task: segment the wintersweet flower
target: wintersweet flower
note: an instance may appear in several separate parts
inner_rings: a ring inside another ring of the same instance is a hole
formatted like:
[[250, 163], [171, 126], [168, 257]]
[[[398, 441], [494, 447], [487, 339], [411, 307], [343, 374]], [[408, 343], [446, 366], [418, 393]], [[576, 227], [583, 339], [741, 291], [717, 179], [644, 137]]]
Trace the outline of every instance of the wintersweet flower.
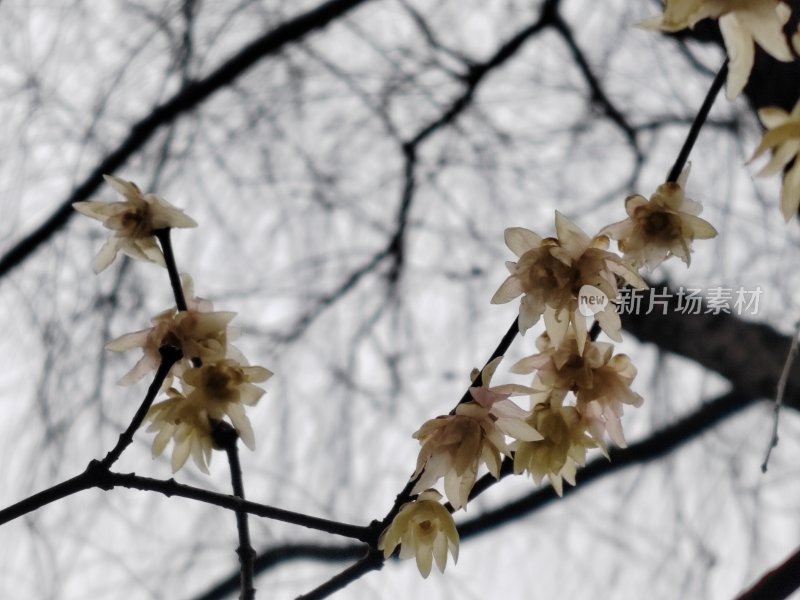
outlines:
[[152, 454], [154, 459], [162, 454], [171, 439], [174, 443], [171, 463], [173, 472], [179, 470], [191, 455], [196, 465], [207, 474], [213, 448], [212, 429], [208, 414], [204, 407], [173, 388], [167, 390], [168, 399], [152, 406], [145, 417], [151, 423], [147, 430], [149, 432], [158, 432], [152, 444]]
[[716, 236], [717, 232], [711, 224], [697, 216], [702, 210], [701, 204], [685, 197], [684, 189], [689, 172], [688, 168], [683, 171], [677, 182], [668, 182], [660, 185], [649, 201], [640, 195], [630, 195], [624, 203], [629, 218], [606, 227], [600, 232], [616, 240], [624, 257], [636, 268], [646, 265], [651, 271], [671, 255], [681, 258], [688, 266], [690, 262], [691, 244], [694, 239], [709, 239]]
[[751, 160], [755, 159], [762, 155], [770, 148], [773, 152], [772, 158], [758, 174], [760, 176], [768, 176], [782, 171], [790, 162], [794, 161], [791, 167], [785, 172], [781, 192], [781, 211], [786, 221], [797, 215], [800, 204], [800, 162], [797, 158], [800, 151], [800, 102], [798, 100], [790, 114], [778, 107], [768, 107], [758, 110], [759, 118], [768, 129], [764, 135]]
[[511, 371], [517, 373], [536, 373], [533, 385], [538, 391], [533, 397], [535, 403], [549, 399], [553, 392], [573, 392], [577, 399], [577, 409], [593, 438], [603, 447], [603, 434], [607, 433], [614, 442], [623, 448], [626, 444], [620, 421], [623, 411], [623, 405], [641, 406], [643, 398], [629, 387], [636, 375], [636, 369], [626, 354], [613, 355], [613, 344], [586, 340], [581, 352], [575, 335], [571, 331], [559, 346], [554, 345], [547, 334], [543, 334], [536, 342], [540, 353], [522, 359], [512, 366]]
[[426, 422], [412, 435], [422, 445], [413, 477], [420, 477], [411, 492], [416, 493], [435, 484], [440, 478], [444, 477], [445, 492], [449, 501], [456, 510], [466, 505], [471, 490], [476, 480], [479, 466], [483, 462], [495, 477], [499, 477], [501, 454], [510, 452], [504, 437], [487, 410], [473, 402], [458, 405], [455, 414], [437, 417]]
[[[507, 384], [491, 387], [491, 378], [503, 357], [497, 357], [486, 366], [481, 374], [482, 385], [471, 387], [469, 391], [474, 401], [460, 404], [451, 415], [438, 417], [425, 423], [413, 436], [422, 444], [414, 477], [420, 476], [412, 492], [416, 493], [433, 485], [440, 477], [445, 477], [445, 490], [449, 500], [456, 510], [464, 506], [476, 479], [479, 466], [483, 462], [495, 477], [499, 476], [500, 454], [509, 452], [504, 436], [527, 440], [541, 439], [541, 435], [525, 422], [528, 413], [509, 400], [510, 396], [534, 393], [532, 388], [515, 384]], [[473, 372], [473, 381], [478, 374]]]
[[160, 313], [151, 319], [152, 327], [147, 329], [123, 335], [107, 344], [106, 349], [116, 352], [121, 352], [140, 347], [143, 351], [143, 356], [136, 364], [120, 381], [120, 385], [129, 385], [138, 381], [149, 372], [156, 369], [161, 360], [159, 348], [166, 343], [182, 349], [183, 359], [173, 367], [172, 374], [179, 374], [190, 365], [192, 359], [199, 359], [203, 362], [212, 362], [225, 358], [229, 348], [227, 341], [227, 325], [236, 316], [235, 312], [224, 311], [212, 312], [201, 312], [197, 310], [178, 311], [175, 307]]
[[144, 195], [134, 183], [104, 174], [105, 181], [124, 197], [124, 201], [111, 203], [84, 201], [73, 203], [73, 208], [84, 215], [102, 222], [105, 227], [113, 231], [112, 236], [107, 240], [94, 260], [93, 269], [98, 273], [108, 267], [114, 260], [120, 251], [133, 258], [164, 265], [164, 258], [154, 236], [154, 231], [161, 229], [194, 227], [198, 224], [191, 218], [159, 196], [152, 194]]
[[602, 444], [602, 435], [604, 431], [619, 446], [624, 448], [627, 444], [622, 430], [621, 419], [624, 405], [638, 407], [643, 404], [643, 398], [631, 389], [632, 382], [638, 371], [626, 354], [611, 355], [613, 349], [609, 349], [604, 355], [605, 363], [593, 371], [592, 386], [579, 388], [576, 393], [578, 409], [588, 423], [593, 438]]
[[667, 0], [663, 16], [643, 22], [643, 26], [673, 32], [692, 27], [701, 20], [707, 18], [718, 18], [730, 63], [726, 94], [729, 100], [734, 99], [746, 85], [754, 62], [754, 43], [758, 43], [765, 51], [779, 61], [791, 62], [793, 58], [782, 29], [792, 12], [788, 5], [778, 0]]
[[586, 433], [586, 428], [576, 407], [560, 405], [565, 394], [551, 394], [549, 401], [534, 406], [528, 423], [543, 435], [543, 440], [517, 442], [514, 446], [514, 472], [518, 474], [527, 471], [538, 485], [546, 474], [558, 496], [563, 496], [563, 479], [574, 486], [577, 466], [585, 464], [586, 450], [596, 445]]
[[255, 449], [255, 440], [251, 424], [243, 409], [245, 405], [250, 406], [255, 405], [265, 391], [253, 383], [267, 381], [273, 374], [263, 367], [242, 365], [231, 359], [223, 359], [212, 363], [203, 363], [200, 367], [188, 369], [183, 375], [183, 382], [192, 388], [187, 394], [187, 398], [202, 409], [210, 419], [221, 420], [227, 414], [243, 442], [251, 449]]
[[[491, 380], [497, 367], [504, 357], [500, 356], [489, 362], [481, 373], [482, 386], [470, 387], [469, 392], [474, 402], [489, 411], [490, 415], [495, 421], [497, 428], [508, 436], [518, 439], [537, 439], [541, 436], [524, 421], [529, 414], [509, 399], [512, 396], [529, 395], [536, 392], [533, 388], [517, 384], [507, 384], [491, 387]], [[477, 368], [472, 377], [473, 381], [477, 372]]]
[[[524, 334], [543, 314], [546, 328], [556, 343], [562, 340], [571, 322], [580, 340], [587, 336], [586, 317], [580, 313], [578, 306], [578, 293], [585, 284], [600, 290], [610, 301], [617, 297], [618, 289], [617, 276], [638, 288], [647, 288], [646, 284], [636, 272], [617, 255], [608, 251], [609, 239], [604, 234], [591, 238], [557, 210], [555, 222], [557, 238], [542, 238], [533, 232], [523, 228], [510, 228], [505, 231], [506, 244], [519, 257], [519, 261], [505, 263], [511, 274], [499, 288], [492, 299], [492, 303], [506, 303], [522, 294], [518, 324], [520, 331]], [[603, 330], [613, 339], [620, 340], [620, 318], [610, 302], [604, 309], [596, 313], [595, 317]]]
[[415, 501], [404, 504], [389, 526], [379, 536], [378, 549], [383, 551], [385, 558], [389, 558], [399, 544], [401, 560], [415, 556], [418, 569], [425, 579], [429, 576], [434, 559], [440, 571], [444, 572], [446, 566], [448, 550], [456, 563], [458, 558], [459, 536], [452, 515], [440, 502], [441, 496], [436, 490], [426, 490], [419, 495]]

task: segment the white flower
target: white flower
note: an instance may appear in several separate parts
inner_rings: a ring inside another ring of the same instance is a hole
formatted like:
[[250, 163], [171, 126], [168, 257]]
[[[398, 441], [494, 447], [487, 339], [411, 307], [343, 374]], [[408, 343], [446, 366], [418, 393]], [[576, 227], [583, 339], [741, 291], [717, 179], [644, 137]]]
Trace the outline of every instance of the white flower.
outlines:
[[527, 422], [542, 433], [543, 439], [536, 441], [521, 441], [514, 444], [514, 472], [518, 474], [526, 470], [538, 485], [546, 474], [557, 495], [563, 495], [563, 479], [575, 486], [576, 467], [585, 463], [586, 450], [596, 445], [586, 433], [586, 426], [576, 408], [571, 406], [561, 406], [565, 393], [556, 393], [551, 395], [548, 401], [535, 405]]
[[91, 218], [101, 221], [106, 228], [110, 229], [114, 232], [101, 249], [93, 263], [94, 270], [99, 273], [110, 265], [120, 251], [133, 258], [164, 265], [164, 258], [154, 236], [156, 230], [176, 227], [181, 228], [198, 226], [195, 221], [160, 197], [152, 194], [144, 195], [134, 183], [104, 174], [104, 179], [119, 193], [124, 197], [126, 201], [109, 203], [88, 201], [74, 202], [73, 206], [77, 211]]
[[[413, 435], [422, 445], [413, 477], [419, 477], [411, 493], [417, 493], [434, 485], [440, 478], [444, 477], [446, 496], [456, 511], [466, 505], [471, 490], [476, 480], [479, 466], [483, 462], [495, 478], [499, 477], [502, 453], [510, 454], [510, 450], [505, 439], [505, 435], [518, 439], [529, 440], [541, 439], [541, 435], [524, 421], [529, 414], [508, 399], [512, 395], [531, 394], [534, 390], [525, 386], [512, 384], [490, 387], [492, 376], [503, 357], [498, 357], [489, 363], [482, 372], [482, 386], [471, 387], [469, 391], [474, 400], [459, 404], [453, 414], [426, 421]], [[478, 373], [473, 373], [473, 380]]]
[[434, 559], [440, 571], [445, 571], [448, 550], [453, 557], [453, 561], [457, 563], [459, 546], [459, 536], [452, 516], [440, 502], [441, 495], [434, 490], [426, 490], [420, 494], [416, 500], [403, 505], [391, 523], [379, 536], [378, 549], [383, 551], [385, 559], [391, 556], [397, 546], [401, 544], [400, 559], [406, 559], [415, 556], [418, 569], [424, 578], [429, 576]]
[[704, 18], [719, 18], [719, 25], [726, 47], [730, 63], [726, 95], [729, 100], [734, 99], [745, 87], [754, 62], [754, 43], [758, 43], [766, 52], [779, 61], [791, 62], [793, 58], [782, 28], [790, 18], [791, 10], [788, 5], [778, 0], [667, 0], [663, 16], [643, 22], [643, 26], [672, 32], [691, 27]]
[[[580, 313], [578, 302], [578, 292], [585, 285], [593, 286], [606, 295], [609, 300], [616, 298], [618, 290], [617, 276], [638, 288], [648, 287], [639, 275], [617, 255], [608, 251], [609, 239], [603, 235], [591, 238], [565, 216], [556, 211], [555, 223], [557, 238], [543, 238], [525, 228], [508, 228], [504, 235], [508, 246], [519, 258], [519, 262], [506, 262], [510, 275], [499, 288], [492, 299], [492, 303], [506, 303], [522, 294], [518, 324], [523, 335], [543, 314], [546, 328], [556, 345], [566, 334], [571, 323], [580, 341], [587, 337], [586, 317]], [[594, 315], [605, 333], [614, 340], [621, 341], [620, 330], [621, 322], [613, 304], [609, 303], [607, 307]]]
[[798, 100], [790, 114], [778, 107], [767, 107], [759, 110], [758, 114], [764, 126], [768, 128], [764, 135], [751, 160], [758, 158], [770, 148], [773, 152], [772, 158], [763, 169], [759, 172], [758, 176], [767, 176], [775, 174], [783, 170], [790, 162], [795, 161], [784, 175], [781, 193], [781, 211], [786, 221], [797, 215], [800, 204], [800, 161], [797, 156], [800, 151], [800, 102]]
[[516, 384], [507, 384], [491, 387], [491, 380], [496, 369], [503, 357], [501, 356], [494, 359], [487, 364], [481, 374], [482, 386], [471, 387], [469, 391], [474, 402], [487, 410], [495, 422], [496, 427], [505, 434], [513, 438], [521, 440], [535, 440], [541, 438], [540, 434], [526, 423], [525, 419], [530, 415], [509, 399], [512, 396], [530, 395], [536, 391], [529, 387]]
[[521, 359], [510, 369], [516, 373], [536, 373], [533, 385], [538, 390], [533, 398], [535, 403], [550, 400], [554, 392], [562, 396], [568, 392], [573, 392], [577, 399], [577, 409], [595, 441], [604, 448], [603, 434], [607, 433], [615, 443], [622, 447], [626, 445], [620, 421], [625, 404], [637, 407], [643, 403], [642, 397], [631, 389], [632, 382], [636, 375], [636, 369], [626, 354], [613, 355], [613, 344], [586, 340], [583, 348], [579, 349], [576, 337], [571, 331], [559, 346], [554, 345], [547, 334], [543, 334], [536, 342], [541, 353]]
[[167, 390], [168, 399], [153, 405], [148, 412], [146, 418], [151, 424], [146, 431], [151, 432], [158, 431], [152, 445], [152, 454], [154, 459], [162, 454], [170, 440], [174, 441], [174, 445], [171, 463], [173, 472], [179, 471], [191, 454], [195, 463], [203, 472], [207, 473], [213, 447], [212, 430], [209, 417], [204, 407], [173, 388]]
[[211, 419], [220, 420], [227, 414], [245, 444], [252, 450], [255, 446], [255, 440], [251, 424], [244, 411], [244, 406], [253, 406], [265, 392], [253, 382], [263, 382], [271, 377], [273, 373], [262, 367], [241, 365], [233, 359], [223, 359], [212, 363], [204, 363], [201, 367], [188, 369], [183, 374], [183, 380], [190, 390], [186, 394], [188, 399], [200, 406]]
[[159, 349], [163, 344], [170, 344], [181, 349], [184, 358], [172, 368], [171, 374], [179, 374], [190, 365], [191, 359], [198, 358], [204, 362], [212, 362], [226, 357], [229, 347], [227, 343], [227, 325], [236, 316], [235, 312], [224, 311], [214, 312], [200, 312], [196, 310], [179, 311], [173, 308], [162, 312], [151, 319], [152, 327], [141, 331], [126, 334], [108, 343], [106, 349], [116, 352], [122, 352], [138, 347], [142, 348], [143, 356], [136, 364], [120, 381], [120, 385], [129, 385], [138, 381], [149, 372], [157, 368], [161, 360]]
[[479, 466], [483, 462], [495, 477], [499, 477], [501, 454], [510, 452], [504, 437], [487, 410], [475, 403], [459, 404], [454, 415], [441, 416], [426, 422], [413, 435], [422, 445], [413, 477], [419, 477], [411, 493], [417, 493], [431, 486], [444, 476], [445, 493], [455, 510], [465, 506], [476, 479]]
[[702, 205], [684, 196], [684, 188], [689, 172], [688, 168], [683, 171], [677, 182], [668, 182], [660, 185], [649, 200], [639, 195], [633, 195], [626, 198], [625, 207], [629, 218], [606, 227], [600, 232], [618, 241], [619, 248], [623, 253], [624, 258], [637, 268], [645, 265], [652, 270], [671, 255], [681, 258], [688, 266], [690, 262], [691, 244], [694, 239], [709, 239], [717, 236], [717, 230], [706, 221], [697, 216], [702, 210]]

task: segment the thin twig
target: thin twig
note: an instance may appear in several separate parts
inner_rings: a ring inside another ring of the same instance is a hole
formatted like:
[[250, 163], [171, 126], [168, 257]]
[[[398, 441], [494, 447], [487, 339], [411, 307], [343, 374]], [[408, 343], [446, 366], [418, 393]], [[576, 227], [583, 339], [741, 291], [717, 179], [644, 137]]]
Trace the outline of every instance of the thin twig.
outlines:
[[793, 363], [798, 352], [798, 345], [800, 334], [800, 320], [795, 325], [795, 331], [777, 386], [776, 396], [773, 407], [773, 424], [770, 442], [766, 452], [764, 460], [761, 466], [762, 473], [766, 473], [768, 469], [768, 464], [772, 451], [779, 443], [778, 429], [780, 413], [783, 403], [786, 387]]
[[[331, 563], [340, 563], [359, 559], [364, 556], [369, 548], [362, 544], [351, 543], [346, 545], [329, 545], [310, 542], [298, 543], [288, 542], [269, 547], [260, 552], [255, 561], [255, 572], [259, 574], [270, 570], [291, 561], [305, 561], [312, 560]], [[239, 587], [239, 576], [238, 572], [220, 581], [200, 595], [193, 598], [193, 600], [222, 600], [230, 598]]]
[[178, 483], [174, 479], [162, 480], [140, 476], [133, 473], [125, 474], [111, 471], [103, 476], [102, 484], [111, 487], [123, 487], [144, 491], [153, 491], [161, 493], [168, 497], [177, 496], [202, 502], [235, 511], [243, 511], [256, 516], [267, 518], [369, 543], [372, 534], [369, 527], [354, 525], [312, 516], [297, 512], [279, 508], [196, 487]]
[[727, 76], [728, 68], [728, 59], [726, 58], [716, 75], [687, 135], [687, 137], [672, 168], [667, 177], [667, 182], [677, 182], [680, 175], [687, 161], [692, 149], [713, 105], [716, 98], [724, 83]]
[[132, 442], [134, 434], [144, 420], [155, 398], [158, 394], [172, 366], [182, 358], [182, 351], [178, 348], [169, 345], [158, 348], [162, 360], [144, 399], [127, 428], [119, 437], [118, 442], [99, 463], [104, 469], [108, 469], [116, 462], [123, 452]]
[[[250, 539], [248, 519], [248, 513], [243, 510], [235, 510], [239, 543], [237, 550], [240, 564], [240, 600], [255, 600], [254, 573], [254, 562], [256, 553], [252, 546]], [[229, 423], [218, 421], [214, 423], [212, 434], [215, 442], [225, 450], [228, 459], [234, 497], [245, 499], [241, 466], [238, 453], [238, 433]]]
[[0, 525], [36, 510], [46, 505], [81, 491], [95, 487], [107, 489], [101, 482], [103, 472], [108, 472], [109, 468], [117, 461], [123, 452], [132, 442], [135, 432], [139, 428], [171, 368], [181, 357], [181, 350], [170, 346], [164, 346], [159, 349], [162, 359], [157, 371], [145, 397], [125, 431], [120, 435], [116, 445], [106, 455], [101, 461], [95, 460], [91, 461], [83, 473], [26, 498], [0, 511]]
[[326, 598], [355, 581], [365, 574], [374, 570], [378, 570], [382, 568], [384, 562], [383, 553], [372, 548], [365, 557], [308, 593], [297, 597], [297, 600], [319, 600]]
[[178, 311], [187, 311], [187, 305], [179, 273], [177, 267], [171, 243], [170, 228], [165, 228], [153, 232], [161, 245], [173, 293]]
[[370, 527], [360, 526], [329, 520], [242, 499], [237, 497], [178, 483], [174, 479], [162, 480], [140, 476], [133, 473], [120, 473], [107, 470], [100, 461], [95, 460], [88, 465], [86, 471], [72, 478], [26, 498], [0, 511], [0, 526], [51, 503], [81, 491], [94, 488], [109, 490], [115, 487], [157, 492], [169, 497], [181, 497], [235, 511], [243, 511], [256, 516], [267, 518], [368, 543], [375, 537]]

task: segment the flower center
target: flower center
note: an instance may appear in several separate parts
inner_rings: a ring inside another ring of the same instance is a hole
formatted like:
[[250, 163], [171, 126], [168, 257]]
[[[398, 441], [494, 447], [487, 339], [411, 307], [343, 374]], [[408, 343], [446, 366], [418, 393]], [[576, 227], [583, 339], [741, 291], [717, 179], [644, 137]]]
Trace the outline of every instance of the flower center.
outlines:
[[669, 213], [660, 211], [655, 211], [649, 213], [641, 222], [643, 229], [647, 236], [658, 239], [665, 240], [669, 240], [674, 239], [680, 236], [680, 229], [673, 215]]

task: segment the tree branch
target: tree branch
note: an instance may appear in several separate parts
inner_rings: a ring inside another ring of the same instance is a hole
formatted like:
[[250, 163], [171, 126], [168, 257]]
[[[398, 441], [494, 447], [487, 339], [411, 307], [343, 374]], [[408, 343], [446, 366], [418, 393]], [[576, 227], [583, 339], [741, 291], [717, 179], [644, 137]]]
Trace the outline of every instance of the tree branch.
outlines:
[[736, 598], [736, 600], [783, 600], [800, 588], [800, 549], [798, 549], [781, 564], [769, 571], [755, 584]]
[[678, 179], [686, 163], [699, 134], [718, 95], [725, 82], [728, 71], [728, 59], [726, 58], [715, 77], [699, 110], [691, 126], [686, 139], [680, 151], [678, 156], [667, 177], [667, 182], [676, 182]]
[[[266, 572], [285, 562], [296, 560], [311, 559], [321, 562], [330, 562], [337, 563], [360, 558], [364, 556], [368, 550], [368, 546], [361, 544], [352, 544], [340, 546], [333, 546], [310, 543], [288, 543], [272, 547], [259, 553], [255, 560], [254, 566], [256, 574]], [[235, 573], [219, 582], [194, 600], [222, 600], [228, 597], [238, 589], [240, 579], [239, 574]]]
[[173, 365], [183, 357], [180, 349], [172, 346], [161, 346], [159, 350], [161, 361], [153, 380], [143, 401], [125, 431], [120, 435], [117, 443], [100, 462], [101, 467], [108, 470], [119, 458], [124, 450], [132, 443], [134, 434], [138, 430], [145, 418], [155, 398], [158, 394]]
[[[254, 573], [254, 564], [255, 552], [251, 545], [247, 512], [240, 510], [236, 510], [237, 529], [239, 538], [239, 546], [237, 550], [240, 564], [240, 600], [255, 600]], [[221, 446], [226, 452], [230, 469], [233, 495], [241, 500], [245, 499], [241, 466], [239, 459], [237, 443], [239, 435], [232, 425], [222, 421], [216, 421], [212, 433], [215, 443]]]
[[296, 600], [318, 600], [326, 598], [345, 587], [367, 573], [376, 570], [380, 570], [384, 564], [384, 560], [382, 552], [373, 549], [368, 551], [367, 555], [363, 558], [310, 592], [300, 596]]
[[235, 511], [243, 511], [253, 515], [302, 526], [311, 529], [367, 542], [370, 538], [369, 527], [357, 526], [312, 516], [259, 503], [199, 488], [178, 483], [174, 479], [162, 480], [139, 476], [134, 473], [127, 474], [109, 472], [103, 476], [103, 484], [112, 487], [122, 487], [144, 491], [155, 491], [169, 497], [176, 496], [199, 501]]

